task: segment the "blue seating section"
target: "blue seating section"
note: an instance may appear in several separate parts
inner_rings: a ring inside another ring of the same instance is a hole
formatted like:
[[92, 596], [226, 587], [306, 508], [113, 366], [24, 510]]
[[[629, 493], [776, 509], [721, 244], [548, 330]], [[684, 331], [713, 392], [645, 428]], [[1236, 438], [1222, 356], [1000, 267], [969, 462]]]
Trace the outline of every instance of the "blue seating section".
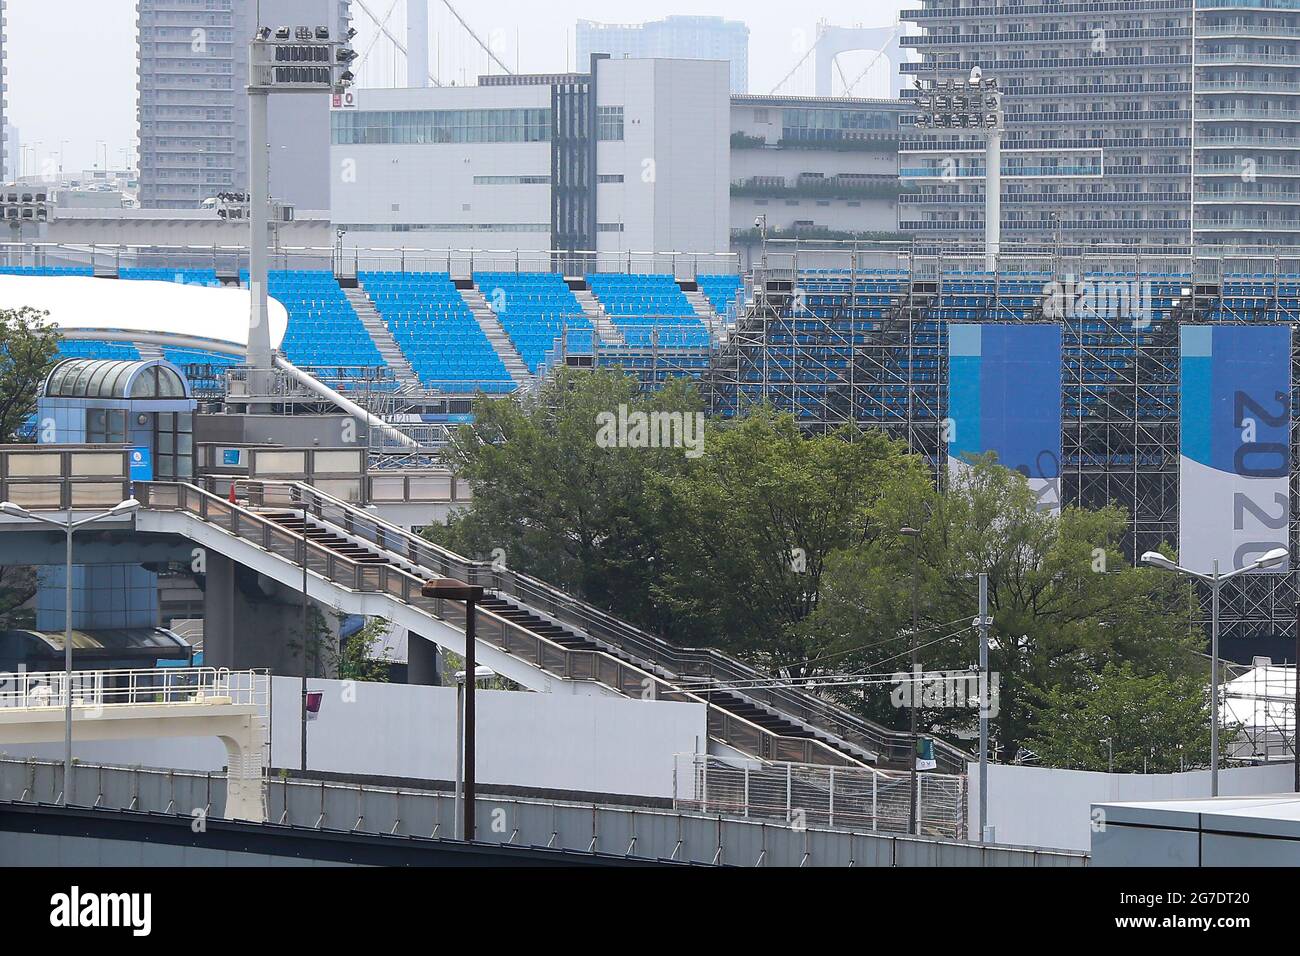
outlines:
[[361, 272], [358, 278], [424, 387], [449, 392], [482, 391], [495, 394], [507, 393], [515, 389], [515, 383], [447, 273], [399, 272]]
[[661, 387], [671, 379], [683, 376], [700, 380], [711, 366], [711, 354], [709, 348], [651, 349], [612, 345], [604, 345], [601, 350], [600, 360], [602, 365], [615, 366], [637, 379], [643, 391], [650, 391]]
[[[747, 360], [740, 371], [740, 383], [735, 396], [726, 395], [718, 411], [728, 417], [746, 405], [765, 401], [805, 422], [851, 417], [863, 425], [902, 426], [908, 421], [939, 420], [941, 407], [940, 373], [947, 340], [947, 323], [925, 315], [911, 325], [910, 343], [907, 323], [891, 323], [910, 286], [910, 277], [901, 270], [860, 270], [855, 273], [826, 269], [801, 272], [789, 299], [776, 318], [767, 320], [768, 353], [759, 361]], [[850, 380], [866, 389], [848, 389]], [[869, 361], [865, 349], [873, 345]]]
[[[385, 365], [378, 349], [330, 270], [271, 270], [268, 275], [268, 294], [284, 305], [288, 313], [288, 326], [280, 347], [291, 363], [311, 370], [320, 378], [336, 388], [357, 387], [357, 380], [373, 376], [375, 369]], [[247, 285], [247, 272], [241, 272], [241, 282]]]
[[715, 312], [725, 318], [734, 318], [737, 306], [737, 300], [741, 293], [743, 285], [740, 275], [716, 274], [714, 275], [697, 275], [697, 286], [709, 301]]
[[176, 269], [142, 267], [138, 268], [123, 268], [119, 270], [119, 278], [126, 280], [141, 280], [164, 281], [218, 288], [222, 284], [213, 269]]
[[644, 347], [656, 342], [659, 346], [673, 348], [709, 347], [708, 331], [671, 275], [658, 274], [636, 275], [609, 273], [596, 273], [585, 276], [589, 287], [624, 336], [629, 346]]
[[140, 360], [140, 354], [135, 345], [128, 343], [92, 341], [88, 340], [65, 340], [59, 342], [57, 356], [58, 360], [83, 358], [125, 360]]
[[565, 351], [569, 354], [591, 354], [593, 350], [593, 326], [562, 276], [555, 273], [480, 272], [473, 279], [530, 371], [534, 374], [567, 328]]
[[[1087, 293], [1088, 303], [1077, 298], [1063, 319], [1063, 414], [1067, 421], [1102, 423], [1119, 415], [1150, 424], [1177, 420], [1176, 355], [1171, 354], [1162, 361], [1152, 361], [1153, 350], [1177, 348], [1176, 338], [1169, 326], [1174, 302], [1190, 282], [1187, 274], [1136, 275], [1132, 273], [1102, 272], [1080, 277], [1075, 294]], [[1136, 451], [1112, 445], [1106, 454], [1086, 454], [1084, 464], [1131, 464]], [[1140, 366], [1142, 388], [1134, 388]]]
[[83, 267], [79, 266], [68, 267], [64, 266], [0, 266], [0, 275], [58, 276], [93, 276], [93, 268], [88, 266]]

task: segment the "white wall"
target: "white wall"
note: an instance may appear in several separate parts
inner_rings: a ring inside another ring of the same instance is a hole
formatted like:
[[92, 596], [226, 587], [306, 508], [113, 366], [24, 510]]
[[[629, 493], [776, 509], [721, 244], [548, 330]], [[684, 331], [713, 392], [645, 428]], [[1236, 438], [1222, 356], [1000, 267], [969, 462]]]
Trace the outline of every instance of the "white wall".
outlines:
[[[598, 185], [598, 223], [623, 225], [622, 231], [597, 232], [600, 251], [726, 252], [730, 234], [730, 173], [728, 69], [722, 60], [600, 60], [597, 87], [598, 105], [624, 107], [624, 140], [598, 143], [597, 174], [624, 176], [622, 182]], [[551, 243], [551, 190], [549, 184], [475, 185], [474, 176], [551, 176], [551, 143], [337, 144], [330, 147], [332, 218], [337, 225], [465, 224], [465, 231], [348, 231], [343, 246], [425, 249], [547, 250]], [[356, 91], [356, 110], [550, 109], [551, 86], [529, 85]], [[531, 230], [502, 232], [469, 228], [485, 224], [530, 224]]]
[[[363, 232], [350, 230], [344, 240], [344, 247], [550, 249], [550, 188], [548, 184], [475, 185], [475, 176], [550, 176], [550, 142], [536, 143], [463, 143], [331, 145], [331, 214], [335, 224], [466, 224], [464, 231]], [[508, 87], [460, 87], [356, 91], [356, 110], [444, 110], [550, 108], [549, 86], [512, 86]], [[543, 228], [533, 231], [491, 232], [468, 228], [474, 224], [527, 224]]]
[[[477, 775], [479, 782], [526, 787], [671, 798], [674, 754], [704, 750], [707, 740], [705, 708], [699, 704], [503, 691], [480, 691], [476, 700], [478, 756]], [[309, 689], [324, 692], [320, 714], [308, 724], [308, 766], [310, 770], [437, 780], [453, 780], [455, 764], [455, 689], [449, 688], [311, 679]], [[101, 741], [75, 744], [75, 755], [85, 762], [169, 767], [201, 771], [220, 770], [225, 764], [225, 750], [215, 737], [118, 742]], [[272, 767], [300, 767], [299, 679], [288, 677], [273, 678]], [[62, 744], [10, 748], [8, 755], [62, 759]]]
[[624, 183], [598, 186], [598, 220], [602, 223], [624, 223], [623, 232], [599, 232], [597, 245], [601, 251], [656, 251], [717, 252], [729, 248], [730, 106], [728, 68], [724, 61], [668, 59], [611, 59], [598, 62], [597, 102], [599, 106], [624, 106], [624, 141], [598, 144], [598, 174], [623, 174]]
[[[989, 825], [996, 827], [996, 843], [1067, 849], [1088, 850], [1091, 844], [1091, 804], [1107, 802], [1123, 802], [1208, 796], [1210, 791], [1209, 770], [1170, 774], [1116, 774], [1022, 766], [993, 765], [989, 767]], [[1288, 793], [1293, 789], [1294, 771], [1291, 763], [1227, 769], [1220, 771], [1220, 794], [1225, 796]], [[968, 832], [975, 836], [979, 827], [979, 764], [969, 764]]]

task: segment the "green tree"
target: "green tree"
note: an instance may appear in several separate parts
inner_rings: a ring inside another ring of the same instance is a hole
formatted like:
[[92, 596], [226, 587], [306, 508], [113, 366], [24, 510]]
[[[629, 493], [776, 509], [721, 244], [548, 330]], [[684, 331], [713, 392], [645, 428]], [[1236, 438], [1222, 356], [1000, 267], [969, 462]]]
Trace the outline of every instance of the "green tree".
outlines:
[[26, 606], [37, 593], [36, 571], [34, 567], [19, 565], [0, 566], [0, 627], [9, 628], [29, 628], [35, 626], [35, 613], [33, 609]]
[[[971, 623], [977, 612], [978, 573], [988, 572], [994, 646], [989, 665], [999, 676], [1000, 706], [993, 725], [1002, 760], [1013, 761], [1033, 732], [1035, 702], [1051, 687], [1076, 692], [1108, 663], [1127, 660], [1143, 674], [1185, 675], [1200, 666], [1196, 655], [1203, 638], [1193, 626], [1194, 596], [1189, 584], [1177, 577], [1130, 565], [1119, 550], [1129, 522], [1121, 509], [1042, 511], [1023, 477], [986, 456], [951, 480], [943, 493], [907, 474], [889, 483], [878, 498], [869, 519], [873, 529], [862, 546], [831, 558], [821, 604], [810, 625], [821, 631], [836, 654], [822, 666], [886, 675], [908, 669], [911, 642], [910, 599], [915, 559], [918, 598], [920, 662], [924, 670], [968, 669], [978, 662], [978, 636]], [[847, 701], [875, 719], [905, 727], [908, 713], [893, 708], [883, 686], [846, 695]], [[968, 729], [976, 716], [971, 709], [921, 710], [922, 725], [941, 731]], [[907, 538], [897, 532], [908, 525], [921, 531], [919, 538]]]
[[366, 619], [362, 627], [342, 640], [334, 667], [338, 679], [374, 682], [388, 682], [390, 678], [388, 649], [382, 646], [391, 629], [391, 622], [381, 617], [371, 617]]
[[654, 580], [654, 597], [672, 617], [674, 635], [684, 643], [721, 645], [773, 668], [800, 675], [818, 647], [817, 635], [800, 626], [817, 608], [828, 555], [863, 542], [870, 508], [891, 474], [904, 473], [921, 480], [925, 470], [902, 446], [875, 432], [865, 433], [851, 427], [811, 438], [802, 434], [793, 417], [759, 408], [737, 423], [709, 427], [703, 456], [675, 475], [656, 475], [654, 501], [666, 532], [659, 544], [659, 571]]
[[659, 542], [657, 517], [648, 501], [650, 477], [683, 470], [688, 460], [682, 448], [611, 447], [600, 439], [603, 416], [631, 413], [679, 412], [693, 416], [703, 408], [692, 383], [676, 379], [652, 395], [642, 395], [635, 380], [619, 372], [562, 370], [531, 399], [481, 398], [475, 403], [475, 425], [458, 430], [445, 454], [456, 473], [472, 483], [474, 507], [453, 516], [446, 528], [430, 527], [427, 536], [453, 550], [485, 560], [502, 559], [508, 568], [532, 574], [644, 625], [656, 622], [649, 591]]
[[1209, 695], [1205, 675], [1186, 674], [1140, 673], [1131, 662], [1107, 663], [1100, 674], [1089, 675], [1084, 686], [1072, 689], [1057, 686], [1047, 691], [1037, 711], [1034, 732], [1027, 743], [1043, 765], [1095, 771], [1138, 772], [1166, 773], [1208, 765], [1210, 752]]
[[34, 409], [37, 390], [56, 355], [59, 339], [58, 331], [46, 322], [48, 313], [28, 307], [0, 310], [0, 431], [6, 441], [10, 440]]

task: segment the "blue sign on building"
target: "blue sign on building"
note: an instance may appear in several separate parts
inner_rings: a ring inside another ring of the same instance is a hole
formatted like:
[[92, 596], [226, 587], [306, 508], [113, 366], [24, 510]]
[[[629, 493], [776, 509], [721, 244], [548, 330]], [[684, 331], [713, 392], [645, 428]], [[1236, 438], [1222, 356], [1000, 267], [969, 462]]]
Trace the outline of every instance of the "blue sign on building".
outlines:
[[153, 470], [151, 450], [148, 446], [134, 446], [130, 454], [130, 476], [132, 481], [153, 481]]

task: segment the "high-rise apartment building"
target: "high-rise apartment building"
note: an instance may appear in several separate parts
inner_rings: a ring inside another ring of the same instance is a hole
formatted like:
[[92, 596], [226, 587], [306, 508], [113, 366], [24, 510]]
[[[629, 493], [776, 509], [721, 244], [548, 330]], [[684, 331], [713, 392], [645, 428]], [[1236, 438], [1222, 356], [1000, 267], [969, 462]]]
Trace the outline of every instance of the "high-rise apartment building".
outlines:
[[9, 135], [7, 94], [8, 88], [7, 76], [8, 72], [6, 59], [7, 43], [7, 0], [0, 0], [0, 131], [4, 131], [4, 135], [0, 139], [0, 169], [4, 170], [5, 178], [11, 180], [17, 177], [18, 156], [17, 143], [17, 133], [15, 129], [13, 136]]
[[[1056, 248], [1114, 245], [1166, 248], [1300, 245], [1300, 1], [1195, 0], [1157, 0], [1093, 0], [1070, 4], [1046, 0], [923, 0], [924, 7], [901, 14], [925, 31], [902, 41], [924, 53], [924, 60], [901, 68], [916, 77], [966, 80], [974, 65], [1001, 87], [1007, 127], [1002, 152], [1002, 249], [1025, 243]], [[900, 155], [904, 181], [918, 191], [903, 197], [901, 228], [927, 240], [978, 240], [983, 231], [983, 140], [981, 134], [953, 131], [906, 135]]]
[[[140, 204], [147, 208], [196, 208], [208, 197], [222, 191], [247, 189], [249, 151], [247, 99], [248, 43], [256, 30], [259, 11], [262, 25], [327, 25], [340, 37], [349, 29], [350, 0], [138, 0], [138, 130], [140, 145]], [[328, 209], [329, 95], [273, 95], [269, 111], [271, 150], [271, 196], [306, 209]]]
[[607, 24], [584, 20], [578, 20], [576, 33], [577, 63], [587, 64], [592, 53], [606, 53], [613, 57], [677, 59], [716, 59], [730, 62], [730, 92], [742, 94], [748, 92], [748, 27], [742, 22], [707, 16], [669, 16], [663, 20], [631, 25]]

